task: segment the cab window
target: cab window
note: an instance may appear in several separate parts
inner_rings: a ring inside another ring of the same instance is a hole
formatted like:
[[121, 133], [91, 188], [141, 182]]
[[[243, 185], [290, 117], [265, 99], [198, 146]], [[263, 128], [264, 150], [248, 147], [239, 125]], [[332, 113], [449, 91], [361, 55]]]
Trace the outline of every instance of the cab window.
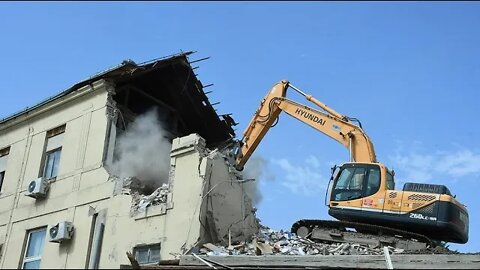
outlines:
[[342, 171], [339, 177], [335, 186], [334, 191], [332, 194], [333, 200], [338, 201], [350, 200], [355, 199], [362, 197], [362, 189], [365, 176], [366, 172], [366, 168], [357, 167], [359, 168], [353, 167], [345, 167]]
[[341, 171], [334, 186], [331, 198], [334, 201], [344, 201], [357, 199], [375, 194], [379, 190], [381, 181], [379, 167], [374, 165], [357, 165], [355, 166], [345, 166]]
[[387, 170], [387, 190], [393, 190], [395, 189], [395, 185], [393, 175], [389, 172]]
[[368, 179], [367, 186], [365, 194], [365, 196], [369, 196], [374, 194], [379, 191], [380, 185], [380, 171], [377, 166], [373, 168], [370, 168], [368, 171]]

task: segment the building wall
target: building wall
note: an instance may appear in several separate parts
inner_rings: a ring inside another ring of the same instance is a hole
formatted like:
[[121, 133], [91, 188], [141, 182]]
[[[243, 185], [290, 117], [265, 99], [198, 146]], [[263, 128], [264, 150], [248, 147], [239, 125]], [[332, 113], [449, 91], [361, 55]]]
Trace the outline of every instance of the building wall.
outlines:
[[[27, 230], [52, 224], [61, 221], [73, 221], [78, 234], [87, 231], [86, 236], [74, 238], [68, 246], [45, 242], [41, 266], [60, 268], [65, 267], [68, 258], [75, 261], [77, 257], [85, 257], [85, 248], [80, 247], [84, 239], [88, 239], [90, 224], [82, 214], [85, 205], [111, 197], [112, 182], [108, 182], [109, 175], [102, 166], [102, 157], [107, 119], [106, 115], [107, 85], [100, 81], [90, 86], [86, 86], [71, 94], [34, 111], [4, 124], [1, 128], [0, 148], [10, 146], [4, 183], [0, 197], [0, 243], [3, 243], [2, 257], [0, 261], [0, 268], [18, 268], [23, 257], [23, 249]], [[66, 124], [57, 179], [51, 183], [47, 199], [39, 200], [24, 196], [30, 181], [40, 176], [47, 131], [62, 124]], [[84, 267], [84, 263], [78, 267]]]
[[[95, 240], [99, 232], [99, 224], [103, 224], [105, 229], [102, 237], [98, 268], [118, 268], [122, 264], [130, 264], [125, 253], [138, 245], [161, 243], [161, 259], [171, 259], [205, 242], [224, 241], [230, 232], [237, 239], [246, 239], [256, 232], [256, 224], [251, 205], [239, 181], [239, 176], [231, 172], [222, 155], [208, 150], [202, 138], [195, 134], [174, 140], [171, 155], [171, 167], [167, 202], [147, 207], [145, 211], [131, 214], [132, 195], [114, 192], [119, 183], [115, 182], [104, 166], [107, 132], [111, 104], [109, 96], [113, 87], [101, 80], [39, 108], [28, 115], [23, 115], [0, 126], [0, 149], [10, 146], [5, 179], [0, 198], [0, 243], [3, 247], [0, 253], [0, 268], [16, 268], [21, 265], [28, 230], [55, 224], [62, 221], [71, 221], [74, 227], [74, 234], [71, 240], [59, 244], [48, 241], [48, 231], [41, 260], [41, 268], [84, 268], [89, 266], [88, 252], [91, 248], [90, 261], [95, 257]], [[36, 199], [25, 196], [29, 182], [40, 175], [47, 131], [62, 124], [66, 124], [58, 175], [55, 181], [51, 183], [46, 199]]]

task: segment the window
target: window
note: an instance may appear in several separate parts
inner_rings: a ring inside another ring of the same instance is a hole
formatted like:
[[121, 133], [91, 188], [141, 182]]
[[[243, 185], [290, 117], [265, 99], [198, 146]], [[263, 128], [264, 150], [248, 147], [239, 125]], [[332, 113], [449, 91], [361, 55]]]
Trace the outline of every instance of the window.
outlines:
[[334, 189], [333, 195], [335, 201], [340, 201], [356, 199], [362, 197], [362, 191], [363, 181], [366, 173], [366, 169], [361, 167], [345, 167], [341, 172]]
[[380, 170], [377, 168], [379, 167], [373, 167], [368, 170], [368, 178], [367, 187], [366, 191], [365, 196], [369, 196], [374, 194], [379, 190], [380, 186]]
[[354, 174], [351, 180], [349, 185], [349, 189], [361, 190], [363, 185], [363, 181], [365, 177], [365, 169], [358, 169], [356, 170], [355, 170]]
[[336, 189], [346, 189], [349, 183], [349, 180], [354, 170], [354, 168], [345, 168], [345, 169], [341, 171], [341, 174], [338, 180], [336, 185]]
[[33, 230], [28, 232], [27, 237], [25, 252], [22, 264], [22, 269], [40, 269], [41, 258], [43, 251], [45, 239], [46, 232], [46, 228], [41, 228], [43, 229], [39, 229]]
[[394, 190], [395, 188], [395, 186], [393, 174], [391, 174], [391, 173], [387, 171], [387, 190]]
[[48, 179], [51, 179], [56, 177], [58, 172], [58, 168], [60, 157], [61, 152], [61, 148], [59, 148], [54, 150], [47, 153], [46, 154], [46, 158], [43, 176]]
[[53, 179], [57, 177], [62, 147], [63, 137], [65, 129], [65, 125], [58, 127], [47, 132], [46, 148], [45, 152], [45, 156], [43, 164], [43, 169], [42, 176], [48, 179]]
[[7, 148], [1, 149], [0, 152], [0, 192], [2, 192], [2, 188], [5, 176], [6, 167], [7, 163], [7, 160], [10, 148], [8, 146]]
[[365, 165], [362, 164], [358, 165], [347, 165], [342, 167], [334, 185], [331, 199], [335, 201], [344, 201], [357, 199], [375, 194], [379, 190], [381, 181], [380, 176], [380, 167], [373, 165]]
[[2, 191], [2, 187], [5, 173], [5, 171], [1, 171], [0, 174], [0, 192]]
[[157, 263], [160, 261], [160, 244], [153, 244], [155, 245], [139, 246], [134, 248], [135, 259], [137, 260], [140, 265], [150, 264]]

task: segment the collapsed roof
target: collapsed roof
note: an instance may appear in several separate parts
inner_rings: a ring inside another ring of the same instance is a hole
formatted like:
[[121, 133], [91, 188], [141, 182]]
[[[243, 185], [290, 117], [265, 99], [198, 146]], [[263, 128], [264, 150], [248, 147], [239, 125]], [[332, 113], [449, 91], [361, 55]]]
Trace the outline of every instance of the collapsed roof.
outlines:
[[182, 53], [153, 60], [144, 63], [138, 64], [130, 60], [123, 61], [120, 65], [97, 74], [46, 100], [13, 115], [0, 120], [0, 125], [30, 112], [44, 105], [71, 93], [84, 86], [101, 79], [111, 82], [115, 85], [115, 92], [114, 99], [120, 107], [126, 108], [135, 115], [141, 114], [153, 106], [161, 107], [161, 111], [170, 122], [175, 124], [175, 135], [181, 136], [193, 133], [197, 133], [205, 139], [209, 148], [223, 143], [236, 136], [232, 127], [236, 124], [229, 114], [218, 115], [203, 90], [204, 86], [197, 78], [187, 57], [194, 52], [182, 52]]

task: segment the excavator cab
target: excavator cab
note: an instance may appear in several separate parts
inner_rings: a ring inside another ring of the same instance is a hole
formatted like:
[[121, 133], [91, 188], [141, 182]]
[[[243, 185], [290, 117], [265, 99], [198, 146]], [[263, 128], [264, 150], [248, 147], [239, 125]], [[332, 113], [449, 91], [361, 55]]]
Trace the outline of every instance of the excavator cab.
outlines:
[[[380, 191], [380, 187], [387, 185], [382, 185], [381, 176], [381, 169], [379, 165], [374, 164], [352, 163], [347, 163], [341, 166], [334, 166], [332, 169], [332, 174], [327, 192], [326, 199], [329, 199], [334, 205], [338, 205], [339, 202], [343, 202], [355, 200], [370, 196]], [[393, 176], [390, 181], [393, 183]]]
[[402, 190], [395, 190], [394, 174], [380, 163], [346, 163], [340, 166], [332, 168], [332, 175], [326, 197], [329, 201], [329, 214], [339, 220], [344, 221], [378, 225], [406, 231], [412, 231], [420, 233], [433, 239], [457, 243], [466, 243], [468, 239], [468, 213], [465, 207], [454, 198], [446, 186], [418, 183], [406, 183]]
[[334, 184], [332, 191], [331, 198], [332, 201], [346, 201], [353, 200], [369, 196], [377, 192], [380, 187], [380, 169], [378, 165], [360, 164], [347, 164], [342, 166], [337, 179]]

